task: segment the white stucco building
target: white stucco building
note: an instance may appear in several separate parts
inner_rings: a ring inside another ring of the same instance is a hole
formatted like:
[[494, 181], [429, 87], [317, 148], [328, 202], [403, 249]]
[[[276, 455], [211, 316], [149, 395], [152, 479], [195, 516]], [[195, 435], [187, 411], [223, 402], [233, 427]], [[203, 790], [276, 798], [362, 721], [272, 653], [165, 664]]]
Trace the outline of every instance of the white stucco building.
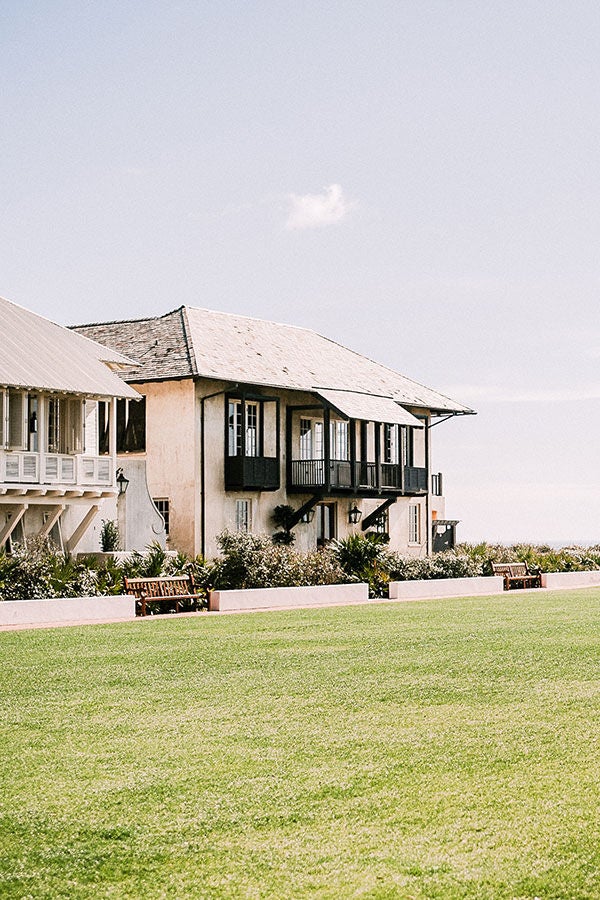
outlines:
[[[294, 508], [293, 527], [299, 549], [306, 549], [355, 531], [375, 529], [390, 533], [391, 547], [420, 555], [431, 551], [436, 528], [452, 536], [453, 523], [446, 520], [439, 473], [430, 473], [430, 427], [442, 417], [470, 414], [474, 411], [396, 372], [307, 329], [184, 306], [161, 317], [78, 326], [75, 331], [135, 359], [138, 364], [124, 376], [145, 398], [145, 406], [137, 407], [137, 432], [128, 443], [121, 440], [119, 462], [126, 473], [131, 462], [146, 459], [149, 490], [167, 522], [172, 547], [191, 553], [216, 554], [216, 536], [225, 528], [271, 534], [278, 530], [272, 519], [274, 507], [284, 504]], [[119, 430], [125, 434], [129, 425], [125, 414]]]
[[[114, 519], [118, 518], [117, 439], [120, 408], [130, 403], [132, 407], [141, 402], [139, 393], [119, 377], [132, 362], [123, 354], [98, 344], [4, 299], [0, 299], [0, 548], [34, 537], [50, 537], [54, 543], [68, 551], [99, 550], [101, 518]], [[152, 506], [148, 514], [160, 522], [160, 517]]]

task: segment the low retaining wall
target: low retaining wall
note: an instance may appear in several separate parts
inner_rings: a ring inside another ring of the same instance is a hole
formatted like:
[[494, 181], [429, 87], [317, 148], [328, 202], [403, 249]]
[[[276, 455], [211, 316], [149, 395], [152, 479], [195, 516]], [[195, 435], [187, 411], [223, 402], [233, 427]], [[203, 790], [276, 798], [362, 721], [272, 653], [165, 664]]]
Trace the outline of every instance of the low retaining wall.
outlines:
[[368, 584], [351, 584], [255, 589], [216, 591], [209, 593], [209, 611], [252, 610], [256, 609], [304, 607], [368, 602]]
[[504, 588], [504, 579], [499, 576], [479, 576], [458, 578], [413, 580], [390, 582], [389, 587], [389, 598], [397, 600], [408, 600], [487, 595], [502, 593]]
[[116, 619], [135, 619], [135, 598], [130, 596], [94, 596], [90, 597], [39, 599], [0, 602], [0, 625], [24, 625], [53, 624], [63, 622], [75, 622], [108, 621]]
[[592, 586], [600, 586], [600, 570], [594, 571], [563, 572], [543, 573], [541, 574], [542, 587], [559, 589]]

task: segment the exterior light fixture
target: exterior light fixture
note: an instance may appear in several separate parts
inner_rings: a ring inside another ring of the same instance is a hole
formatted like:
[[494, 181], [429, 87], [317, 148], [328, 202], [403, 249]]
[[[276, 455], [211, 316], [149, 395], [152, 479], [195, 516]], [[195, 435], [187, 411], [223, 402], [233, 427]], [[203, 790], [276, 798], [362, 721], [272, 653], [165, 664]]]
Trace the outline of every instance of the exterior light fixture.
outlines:
[[349, 510], [348, 516], [350, 524], [358, 524], [358, 523], [362, 517], [362, 511], [358, 508], [356, 504]]
[[310, 508], [301, 518], [301, 522], [305, 524], [310, 524], [314, 520], [315, 512], [314, 508]]
[[118, 488], [118, 492], [119, 496], [124, 495], [126, 492], [129, 484], [129, 480], [125, 476], [122, 468], [119, 468], [116, 473], [116, 480]]

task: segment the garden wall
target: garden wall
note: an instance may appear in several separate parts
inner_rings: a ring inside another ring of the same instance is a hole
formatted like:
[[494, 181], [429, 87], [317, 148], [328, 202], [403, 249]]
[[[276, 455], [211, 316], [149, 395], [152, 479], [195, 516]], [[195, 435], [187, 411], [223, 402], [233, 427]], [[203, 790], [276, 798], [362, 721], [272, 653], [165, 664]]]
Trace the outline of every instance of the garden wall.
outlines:
[[593, 571], [557, 572], [546, 573], [542, 573], [542, 587], [559, 589], [592, 586], [600, 586], [600, 569]]
[[38, 599], [0, 602], [0, 625], [15, 625], [54, 624], [64, 622], [75, 622], [110, 621], [116, 619], [131, 620], [135, 619], [135, 598], [130, 596], [95, 596], [89, 597]]
[[209, 611], [251, 610], [256, 609], [304, 607], [368, 602], [368, 584], [360, 584], [345, 584], [312, 586], [214, 591], [209, 594]]
[[503, 578], [499, 576], [480, 576], [474, 577], [439, 579], [409, 580], [405, 581], [389, 582], [389, 599], [400, 600], [432, 599], [450, 597], [460, 597], [497, 594], [503, 592], [504, 586]]

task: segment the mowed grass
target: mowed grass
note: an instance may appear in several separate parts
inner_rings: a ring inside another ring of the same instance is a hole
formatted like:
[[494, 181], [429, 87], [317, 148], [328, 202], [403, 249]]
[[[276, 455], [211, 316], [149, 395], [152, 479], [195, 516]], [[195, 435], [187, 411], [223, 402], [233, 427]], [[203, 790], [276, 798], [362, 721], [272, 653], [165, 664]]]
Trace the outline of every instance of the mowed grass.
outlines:
[[600, 590], [489, 598], [178, 619], [0, 634], [2, 714], [0, 824], [0, 897], [275, 898], [594, 898], [600, 897], [600, 650], [599, 646]]

